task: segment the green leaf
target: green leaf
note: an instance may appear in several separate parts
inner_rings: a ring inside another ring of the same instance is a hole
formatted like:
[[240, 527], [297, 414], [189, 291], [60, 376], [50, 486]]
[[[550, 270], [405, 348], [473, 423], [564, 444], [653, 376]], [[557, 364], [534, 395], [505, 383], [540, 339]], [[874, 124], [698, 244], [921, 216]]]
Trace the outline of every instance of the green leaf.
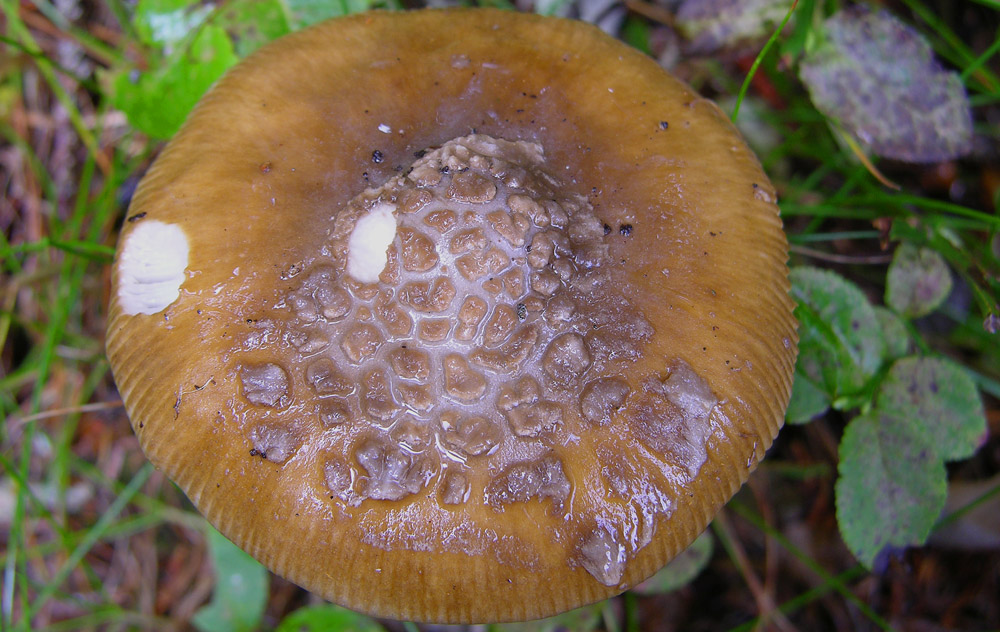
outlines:
[[163, 139], [173, 136], [199, 99], [224, 72], [237, 61], [232, 43], [223, 28], [211, 25], [205, 25], [200, 28], [189, 46], [179, 50], [168, 58], [154, 71], [138, 74], [127, 68], [110, 76], [111, 87], [110, 92], [113, 105], [126, 114], [132, 126], [152, 137]]
[[534, 12], [540, 15], [551, 16], [558, 15], [563, 8], [573, 0], [537, 0], [534, 4]]
[[903, 316], [909, 318], [921, 317], [930, 313], [944, 302], [952, 289], [951, 273], [943, 257], [936, 251], [906, 242], [897, 248], [888, 272], [885, 300], [888, 306]]
[[858, 9], [840, 11], [824, 22], [821, 43], [807, 53], [800, 66], [800, 76], [817, 108], [881, 156], [911, 162], [937, 162], [957, 157], [971, 150], [972, 122], [970, 104], [959, 75], [942, 69], [922, 35], [884, 11], [874, 13]]
[[844, 540], [857, 559], [871, 569], [883, 549], [923, 544], [944, 506], [947, 491], [946, 470], [929, 442], [904, 419], [898, 418], [881, 410], [875, 410], [853, 419], [847, 427], [840, 446], [839, 478], [836, 484], [837, 518]]
[[490, 626], [491, 632], [555, 632], [565, 630], [576, 632], [589, 632], [596, 629], [600, 620], [600, 615], [603, 602], [565, 612], [556, 616], [538, 620], [516, 623], [501, 624]]
[[886, 360], [894, 360], [900, 358], [910, 353], [911, 341], [905, 324], [898, 315], [885, 307], [875, 306], [874, 310], [882, 332], [886, 347]]
[[799, 302], [794, 313], [800, 324], [799, 358], [796, 370], [833, 400], [849, 395], [860, 393], [869, 379], [878, 371], [882, 362], [885, 346], [879, 322], [871, 305], [858, 287], [832, 272], [806, 267], [798, 267], [791, 270], [792, 296]]
[[802, 373], [797, 370], [795, 371], [791, 397], [786, 413], [786, 421], [791, 424], [802, 424], [807, 423], [826, 412], [829, 408], [831, 403], [829, 396]]
[[984, 408], [976, 386], [969, 374], [960, 367], [944, 359], [909, 357], [896, 362], [883, 382], [877, 401], [877, 408], [908, 421], [917, 433], [926, 439], [939, 458], [948, 461], [966, 458], [972, 455], [984, 441], [987, 431]]
[[653, 55], [650, 40], [650, 23], [646, 20], [630, 15], [625, 20], [621, 29], [621, 39], [633, 47], [648, 55]]
[[756, 38], [765, 37], [784, 19], [792, 4], [792, 0], [685, 0], [678, 9], [676, 15], [676, 25], [683, 35], [692, 41], [692, 50], [699, 53], [711, 52], [725, 46]]
[[650, 578], [633, 588], [635, 592], [645, 595], [663, 594], [674, 591], [687, 585], [697, 577], [707, 565], [711, 558], [714, 548], [714, 541], [709, 531], [705, 531], [685, 550]]
[[781, 59], [797, 59], [804, 53], [807, 43], [811, 38], [814, 27], [813, 15], [822, 11], [822, 7], [817, 7], [817, 0], [800, 0], [796, 8], [795, 18], [786, 30], [784, 40], [781, 44], [780, 55]]
[[301, 608], [286, 616], [277, 627], [275, 632], [384, 632], [384, 628], [371, 618], [335, 605], [322, 605]]
[[207, 5], [197, 6], [197, 0], [140, 0], [137, 4], [133, 18], [133, 22], [142, 42], [150, 46], [159, 46], [169, 52], [174, 45], [189, 37], [192, 32], [202, 24], [213, 8]]
[[194, 614], [192, 622], [201, 632], [242, 632], [256, 629], [260, 624], [268, 596], [268, 571], [249, 555], [237, 547], [214, 529], [210, 529], [207, 534], [209, 549], [215, 571], [215, 588], [211, 602]]
[[237, 56], [243, 58], [261, 46], [290, 32], [290, 25], [280, 0], [235, 0], [225, 4], [211, 23], [224, 29], [233, 40]]
[[290, 26], [294, 29], [299, 29], [327, 19], [366, 11], [374, 6], [376, 0], [282, 0], [286, 13], [289, 17]]

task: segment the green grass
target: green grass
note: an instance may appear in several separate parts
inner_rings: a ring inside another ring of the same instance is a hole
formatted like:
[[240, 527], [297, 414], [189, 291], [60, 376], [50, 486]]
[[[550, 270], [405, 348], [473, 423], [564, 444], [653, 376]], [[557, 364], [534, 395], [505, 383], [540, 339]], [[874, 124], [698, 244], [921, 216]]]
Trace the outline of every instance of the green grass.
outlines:
[[[19, 169], [8, 175], [0, 236], [0, 346], [3, 350], [0, 378], [0, 469], [13, 512], [3, 525], [0, 630], [159, 629], [175, 622], [169, 615], [190, 616], [195, 604], [159, 613], [148, 592], [158, 587], [127, 588], [121, 574], [166, 583], [161, 566], [173, 545], [191, 547], [191, 556], [205, 555], [204, 523], [180, 494], [145, 462], [120, 407], [102, 348], [110, 262], [124, 209], [120, 197], [148, 165], [160, 145], [129, 127], [111, 107], [101, 71], [128, 66], [145, 47], [129, 18], [131, 6], [112, 0], [99, 11], [112, 27], [66, 17], [47, 0], [0, 0], [4, 23], [0, 46], [9, 56], [0, 69], [0, 132]], [[888, 255], [880, 241], [908, 242], [940, 252], [969, 294], [969, 304], [948, 302], [936, 314], [947, 326], [910, 326], [919, 349], [951, 357], [969, 370], [995, 414], [1000, 391], [1000, 342], [983, 328], [984, 318], [997, 310], [1000, 274], [996, 243], [1000, 222], [996, 201], [966, 194], [958, 203], [921, 185], [925, 170], [903, 164], [879, 163], [902, 188], [896, 192], [880, 183], [834, 133], [785, 62], [807, 38], [813, 20], [800, 19], [755, 61], [753, 70], [781, 102], [757, 108], [778, 142], [758, 148], [764, 168], [774, 175], [795, 264], [831, 265], [877, 300], [883, 295]], [[751, 630], [779, 616], [806, 626], [815, 618], [795, 619], [804, 612], [828, 609], [834, 599], [872, 627], [891, 629], [892, 614], [884, 602], [870, 603], [855, 587], [872, 575], [840, 550], [833, 566], [797, 545], [765, 511], [801, 516], [810, 500], [742, 493], [729, 507], [731, 526], [713, 529], [722, 544], [708, 571], [741, 591], [783, 595], [770, 612], [750, 611], [729, 629]], [[928, 2], [904, 0], [908, 18], [929, 40], [939, 58], [959, 72], [975, 107], [978, 135], [997, 143], [996, 106], [1000, 101], [1000, 30], [983, 46], [972, 48]], [[833, 413], [810, 428], [787, 428], [784, 449], [755, 475], [781, 491], [831, 489], [836, 469], [836, 441], [845, 420]], [[653, 630], [656, 622], [643, 617], [642, 598], [628, 594], [602, 605], [592, 624], [608, 630]], [[725, 55], [712, 84], [737, 88], [717, 97], [737, 97], [745, 115], [747, 102], [760, 102], [750, 79]], [[793, 559], [810, 570], [813, 580], [776, 584], [765, 569], [779, 557]], [[87, 53], [91, 65], [81, 74], [50, 59], [56, 37]], [[980, 192], [981, 176], [999, 167], [976, 158], [956, 163], [956, 183]], [[997, 464], [982, 456], [974, 465], [953, 471], [969, 478], [995, 473]], [[798, 11], [822, 12], [839, 3], [801, 2]], [[273, 626], [283, 613], [270, 610], [264, 621]], [[52, 147], [66, 142], [72, 161]], [[650, 41], [634, 26], [629, 26], [638, 41]], [[825, 508], [827, 518], [833, 515], [832, 495]]]

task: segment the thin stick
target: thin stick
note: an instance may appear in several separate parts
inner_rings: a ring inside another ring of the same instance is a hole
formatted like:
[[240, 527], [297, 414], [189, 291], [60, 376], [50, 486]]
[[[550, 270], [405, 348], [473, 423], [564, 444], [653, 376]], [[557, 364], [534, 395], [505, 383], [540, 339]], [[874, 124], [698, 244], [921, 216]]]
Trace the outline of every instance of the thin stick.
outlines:
[[713, 528], [732, 559], [753, 596], [758, 608], [761, 625], [765, 627], [769, 621], [777, 628], [785, 632], [791, 632], [797, 629], [779, 609], [769, 595], [752, 569], [745, 551], [735, 536], [727, 516], [727, 510], [724, 509], [717, 514], [712, 523]]
[[17, 428], [25, 424], [40, 420], [67, 415], [115, 409], [123, 406], [123, 402], [119, 400], [108, 402], [100, 402], [64, 408], [45, 411], [18, 418], [14, 418], [9, 421], [8, 427], [13, 428]]
[[625, 0], [625, 5], [627, 9], [648, 19], [671, 27], [675, 26], [675, 17], [672, 12], [658, 5], [642, 0]]
[[834, 263], [847, 264], [872, 265], [882, 265], [890, 263], [892, 259], [892, 254], [866, 255], [841, 255], [822, 251], [806, 247], [795, 245], [790, 245], [790, 251], [813, 258]]

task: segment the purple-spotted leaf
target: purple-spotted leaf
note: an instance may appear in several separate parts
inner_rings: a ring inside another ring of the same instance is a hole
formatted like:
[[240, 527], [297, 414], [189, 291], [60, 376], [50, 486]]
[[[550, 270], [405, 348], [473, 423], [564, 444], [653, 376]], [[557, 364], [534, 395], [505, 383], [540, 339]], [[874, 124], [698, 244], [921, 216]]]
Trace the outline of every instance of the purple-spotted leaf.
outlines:
[[794, 375], [793, 387], [789, 404], [786, 413], [786, 421], [791, 424], [805, 424], [826, 412], [829, 408], [831, 403], [829, 395], [820, 388], [804, 374], [797, 370]]
[[897, 248], [888, 272], [885, 302], [895, 311], [905, 317], [914, 318], [929, 314], [945, 300], [951, 291], [952, 285], [951, 273], [943, 258], [936, 251], [904, 242]]
[[637, 593], [645, 595], [664, 594], [678, 589], [688, 584], [698, 576], [710, 560], [714, 549], [714, 540], [709, 532], [705, 531], [685, 550], [659, 571], [633, 589]]
[[678, 9], [676, 15], [678, 29], [692, 42], [692, 48], [695, 52], [706, 53], [728, 45], [766, 36], [783, 20], [792, 5], [792, 0], [685, 0]]
[[910, 424], [910, 420], [876, 409], [852, 420], [847, 427], [840, 446], [839, 478], [836, 484], [837, 518], [844, 540], [857, 559], [871, 569], [882, 550], [924, 544], [944, 505], [947, 491], [945, 466], [926, 437]]
[[881, 384], [874, 410], [855, 419], [848, 425], [840, 446], [840, 476], [836, 485], [838, 521], [845, 541], [858, 559], [871, 568], [882, 549], [924, 544], [944, 505], [947, 481], [944, 462], [970, 456], [987, 436], [985, 414], [976, 386], [964, 370], [944, 359], [911, 357], [896, 361]]
[[832, 400], [858, 394], [882, 365], [885, 346], [879, 322], [870, 303], [858, 287], [835, 273], [808, 267], [796, 267], [791, 272], [792, 296], [798, 303], [794, 313], [799, 322], [800, 352], [795, 374], [809, 381]]
[[909, 357], [895, 362], [881, 386], [877, 402], [877, 408], [906, 419], [916, 432], [927, 439], [939, 458], [948, 461], [966, 458], [972, 455], [985, 439], [987, 429], [984, 408], [975, 384], [966, 371], [944, 359]]
[[800, 67], [800, 75], [818, 109], [868, 146], [877, 155], [909, 162], [925, 163], [951, 159], [969, 151], [972, 137], [972, 119], [969, 101], [961, 80], [956, 73], [944, 70], [934, 58], [930, 47], [921, 34], [886, 12], [870, 12], [861, 9], [840, 11], [824, 23], [821, 43], [807, 53]]
[[894, 360], [903, 357], [911, 351], [911, 340], [905, 324], [901, 318], [892, 310], [879, 306], [874, 306], [875, 314], [881, 329], [886, 348], [885, 356], [887, 360]]
[[549, 618], [524, 622], [499, 624], [487, 627], [494, 632], [560, 632], [564, 630], [571, 630], [575, 632], [589, 632], [597, 628], [600, 621], [601, 604], [581, 607]]

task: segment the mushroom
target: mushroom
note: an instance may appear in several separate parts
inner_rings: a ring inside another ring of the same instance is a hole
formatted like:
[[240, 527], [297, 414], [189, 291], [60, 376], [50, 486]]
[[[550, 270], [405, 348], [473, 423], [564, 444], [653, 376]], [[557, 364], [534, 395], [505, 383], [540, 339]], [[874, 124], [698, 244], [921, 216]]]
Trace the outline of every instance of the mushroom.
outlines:
[[691, 542], [746, 479], [778, 432], [789, 396], [797, 345], [786, 268], [787, 248], [772, 187], [738, 134], [717, 108], [639, 53], [581, 22], [489, 10], [429, 10], [404, 13], [375, 12], [329, 21], [263, 47], [219, 81], [151, 168], [134, 196], [114, 266], [106, 350], [141, 447], [222, 533], [279, 574], [336, 603], [379, 616], [450, 623], [522, 620], [543, 617], [617, 594], [647, 578]]

